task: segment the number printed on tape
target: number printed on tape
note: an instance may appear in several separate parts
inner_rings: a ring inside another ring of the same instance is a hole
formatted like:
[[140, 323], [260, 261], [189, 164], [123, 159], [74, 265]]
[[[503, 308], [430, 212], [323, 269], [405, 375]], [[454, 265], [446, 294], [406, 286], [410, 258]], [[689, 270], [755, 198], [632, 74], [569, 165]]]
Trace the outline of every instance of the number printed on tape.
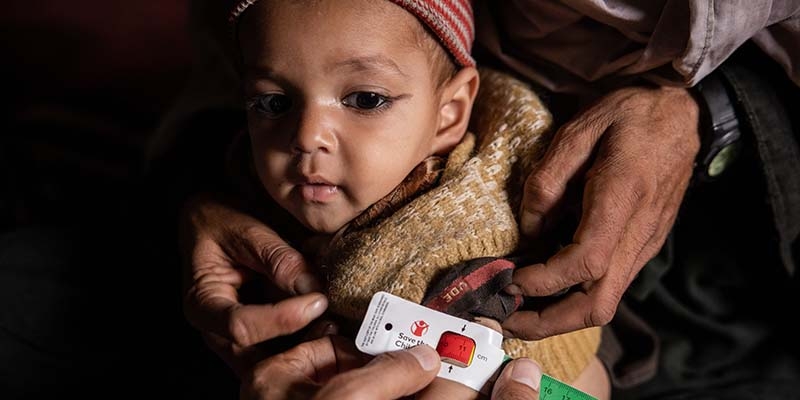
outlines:
[[540, 383], [540, 387], [539, 400], [597, 400], [596, 398], [550, 376], [543, 374]]

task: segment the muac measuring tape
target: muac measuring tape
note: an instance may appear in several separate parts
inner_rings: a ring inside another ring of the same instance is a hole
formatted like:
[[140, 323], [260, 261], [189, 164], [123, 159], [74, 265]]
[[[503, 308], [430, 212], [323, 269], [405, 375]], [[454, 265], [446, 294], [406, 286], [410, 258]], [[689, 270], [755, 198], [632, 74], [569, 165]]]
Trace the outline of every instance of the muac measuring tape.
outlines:
[[[442, 363], [438, 376], [442, 378], [459, 382], [475, 390], [488, 395], [491, 390], [491, 385], [496, 379], [505, 362], [511, 360], [501, 348], [503, 338], [500, 333], [485, 326], [455, 317], [420, 305], [386, 292], [378, 292], [373, 296], [356, 337], [356, 346], [362, 352], [373, 355], [425, 344], [435, 348], [441, 357]], [[547, 375], [543, 374], [541, 378], [539, 400], [556, 399], [587, 400], [593, 397]]]

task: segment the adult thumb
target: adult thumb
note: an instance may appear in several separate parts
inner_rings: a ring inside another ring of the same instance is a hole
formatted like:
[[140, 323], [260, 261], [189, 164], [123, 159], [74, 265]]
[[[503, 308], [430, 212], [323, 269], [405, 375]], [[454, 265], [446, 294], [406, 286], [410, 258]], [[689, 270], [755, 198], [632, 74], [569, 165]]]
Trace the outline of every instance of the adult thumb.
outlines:
[[542, 375], [541, 368], [538, 364], [531, 360], [526, 358], [518, 358], [508, 363], [504, 368], [494, 385], [491, 398], [494, 400], [522, 399], [528, 399], [533, 400], [538, 398], [539, 385]]

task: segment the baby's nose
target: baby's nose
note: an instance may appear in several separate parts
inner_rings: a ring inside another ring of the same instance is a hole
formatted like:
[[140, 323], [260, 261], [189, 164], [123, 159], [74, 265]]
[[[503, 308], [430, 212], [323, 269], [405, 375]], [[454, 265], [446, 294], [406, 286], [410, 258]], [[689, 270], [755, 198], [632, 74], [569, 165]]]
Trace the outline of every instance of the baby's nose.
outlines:
[[294, 138], [293, 149], [298, 152], [303, 153], [312, 153], [317, 151], [330, 152], [334, 151], [337, 143], [333, 112], [325, 109], [325, 106], [313, 105], [306, 106], [301, 114], [296, 133]]

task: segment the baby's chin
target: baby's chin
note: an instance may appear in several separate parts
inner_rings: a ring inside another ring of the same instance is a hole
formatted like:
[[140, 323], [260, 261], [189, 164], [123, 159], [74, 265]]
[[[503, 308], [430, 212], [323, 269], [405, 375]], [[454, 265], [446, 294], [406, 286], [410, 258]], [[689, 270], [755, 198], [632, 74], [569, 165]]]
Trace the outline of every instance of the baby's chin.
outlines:
[[305, 227], [314, 232], [320, 234], [333, 234], [337, 232], [349, 222], [354, 217], [338, 217], [329, 214], [324, 216], [314, 217], [306, 216], [302, 218], [299, 218]]

